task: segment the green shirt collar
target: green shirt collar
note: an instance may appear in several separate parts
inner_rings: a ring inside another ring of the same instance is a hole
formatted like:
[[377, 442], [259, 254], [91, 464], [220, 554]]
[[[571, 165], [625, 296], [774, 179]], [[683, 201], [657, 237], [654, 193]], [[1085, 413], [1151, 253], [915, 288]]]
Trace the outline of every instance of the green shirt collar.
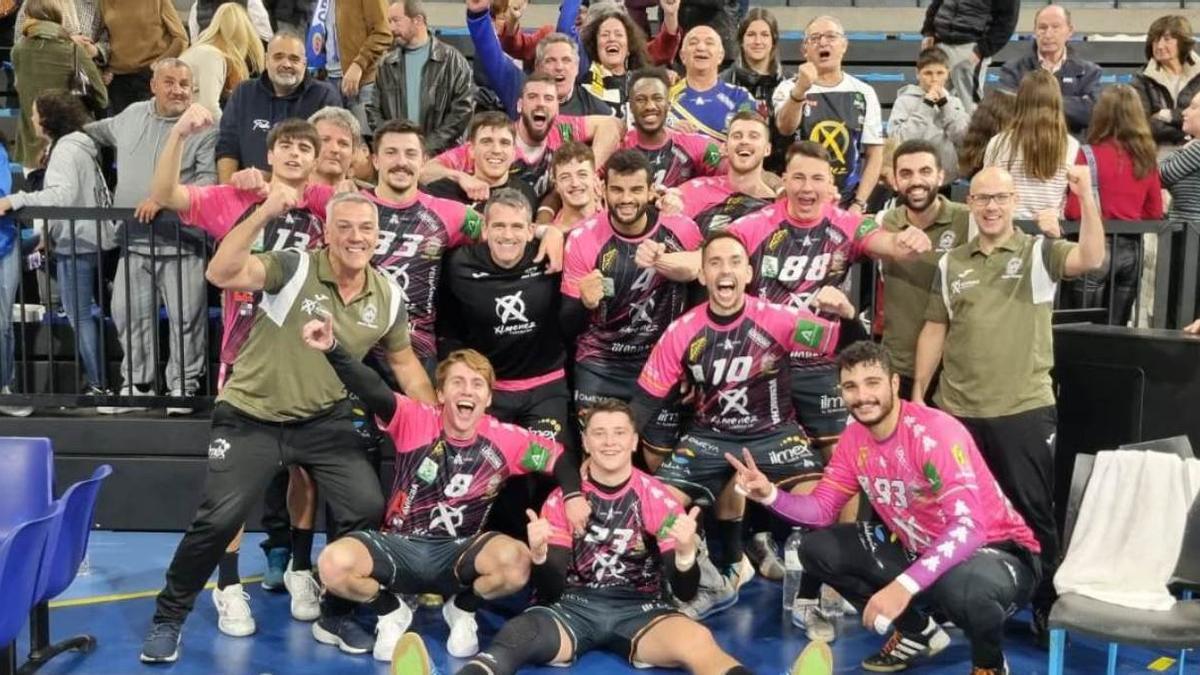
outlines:
[[[330, 259], [328, 248], [322, 248], [316, 253], [317, 273], [318, 280], [323, 284], [330, 286], [336, 289], [338, 284]], [[370, 296], [373, 292], [370, 275], [370, 270], [368, 267], [362, 291], [351, 300], [345, 304], [347, 305], [352, 304], [366, 297]]]
[[[1029, 236], [1024, 231], [1014, 225], [1014, 232], [1008, 239], [996, 246], [996, 250], [1017, 251], [1021, 249], [1025, 240]], [[985, 255], [980, 247], [980, 236], [976, 235], [969, 243], [969, 251], [972, 256], [977, 255]]]

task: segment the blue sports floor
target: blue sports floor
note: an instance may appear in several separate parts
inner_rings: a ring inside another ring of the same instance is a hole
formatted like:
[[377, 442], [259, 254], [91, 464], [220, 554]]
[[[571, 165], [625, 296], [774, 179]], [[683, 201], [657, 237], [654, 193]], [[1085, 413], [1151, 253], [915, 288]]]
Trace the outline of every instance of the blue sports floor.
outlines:
[[[366, 656], [352, 657], [312, 640], [309, 626], [290, 619], [287, 595], [264, 592], [256, 581], [266, 565], [254, 534], [244, 543], [241, 567], [250, 596], [259, 631], [250, 638], [231, 638], [218, 633], [210, 593], [204, 592], [185, 627], [180, 661], [170, 666], [144, 666], [136, 658], [153, 611], [153, 599], [180, 534], [95, 532], [92, 536], [87, 571], [51, 608], [51, 637], [58, 639], [85, 631], [98, 638], [98, 648], [89, 655], [65, 654], [38, 672], [48, 674], [79, 673], [96, 674], [165, 673], [194, 675], [268, 675], [326, 673], [387, 673], [387, 667]], [[799, 630], [781, 624], [778, 585], [757, 578], [743, 590], [739, 604], [707, 622], [722, 646], [759, 675], [782, 675], [806, 641]], [[861, 672], [857, 663], [878, 648], [884, 639], [860, 627], [856, 616], [843, 618], [840, 638], [833, 644], [837, 673]], [[1007, 651], [1012, 672], [1021, 675], [1045, 674], [1047, 656], [1032, 645], [1026, 622], [1013, 619]], [[460, 664], [445, 653], [446, 626], [437, 610], [420, 609], [413, 628], [423, 635], [441, 673], [448, 675]], [[965, 675], [969, 670], [968, 647], [956, 630], [952, 646], [934, 659], [907, 672], [922, 675]], [[1106, 672], [1104, 645], [1073, 638], [1067, 651], [1067, 672], [1090, 675]], [[1178, 655], [1124, 647], [1117, 672], [1125, 674], [1155, 672], [1165, 663], [1150, 664], [1161, 657], [1172, 659]], [[595, 675], [631, 672], [668, 673], [662, 670], [634, 671], [612, 654], [587, 654], [570, 672]], [[486, 645], [502, 619], [498, 614], [486, 610], [480, 614], [481, 643]], [[1189, 653], [1187, 675], [1200, 675], [1200, 653]], [[565, 670], [545, 668], [521, 671], [546, 675], [561, 673]], [[23, 660], [28, 642], [25, 635], [17, 642]]]

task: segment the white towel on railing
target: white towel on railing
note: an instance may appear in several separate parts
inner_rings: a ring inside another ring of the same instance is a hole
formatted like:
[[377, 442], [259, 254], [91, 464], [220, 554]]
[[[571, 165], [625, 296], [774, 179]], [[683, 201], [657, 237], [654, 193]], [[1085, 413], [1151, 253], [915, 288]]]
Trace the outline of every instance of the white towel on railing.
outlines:
[[1166, 611], [1175, 603], [1167, 589], [1167, 584], [1174, 571], [1180, 554], [1188, 510], [1200, 486], [1200, 460], [1188, 460], [1188, 467], [1177, 455], [1148, 451], [1105, 451], [1098, 454], [1082, 503], [1066, 556], [1054, 579], [1058, 593], [1076, 593], [1114, 604], [1138, 609]]

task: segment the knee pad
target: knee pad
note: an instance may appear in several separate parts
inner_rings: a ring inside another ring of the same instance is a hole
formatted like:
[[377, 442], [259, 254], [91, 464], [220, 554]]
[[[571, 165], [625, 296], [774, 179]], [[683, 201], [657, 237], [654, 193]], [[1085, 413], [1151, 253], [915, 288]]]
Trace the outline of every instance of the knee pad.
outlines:
[[504, 624], [487, 650], [472, 658], [469, 664], [484, 665], [496, 675], [510, 675], [526, 664], [544, 664], [552, 662], [561, 647], [558, 624], [544, 612], [535, 611], [523, 613]]

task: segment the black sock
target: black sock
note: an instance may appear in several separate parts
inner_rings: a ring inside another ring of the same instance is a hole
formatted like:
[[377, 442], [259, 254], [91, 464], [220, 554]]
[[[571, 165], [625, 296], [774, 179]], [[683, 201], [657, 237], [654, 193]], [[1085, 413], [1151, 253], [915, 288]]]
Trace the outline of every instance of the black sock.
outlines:
[[304, 571], [312, 569], [311, 557], [314, 534], [313, 530], [309, 529], [305, 529], [291, 528], [292, 552], [292, 571]]
[[476, 612], [482, 600], [472, 589], [468, 589], [457, 594], [454, 598], [453, 602], [456, 607], [466, 612]]
[[743, 553], [742, 528], [742, 520], [740, 518], [733, 520], [718, 520], [718, 533], [722, 546], [723, 560], [718, 567], [727, 569], [734, 566], [741, 560]]
[[797, 597], [801, 599], [815, 600], [819, 599], [822, 581], [813, 574], [805, 573], [802, 576]]
[[725, 672], [725, 675], [752, 675], [752, 672], [744, 666], [738, 665]]
[[400, 599], [394, 594], [381, 587], [379, 592], [376, 597], [366, 603], [377, 615], [382, 616], [391, 613], [400, 607]]
[[929, 624], [929, 619], [922, 613], [911, 608], [909, 608], [893, 621], [893, 626], [903, 634], [908, 635], [915, 635], [922, 634]]
[[239, 567], [239, 550], [233, 551], [226, 551], [222, 556], [219, 562], [217, 588], [222, 589], [232, 585], [236, 585], [240, 583]]

